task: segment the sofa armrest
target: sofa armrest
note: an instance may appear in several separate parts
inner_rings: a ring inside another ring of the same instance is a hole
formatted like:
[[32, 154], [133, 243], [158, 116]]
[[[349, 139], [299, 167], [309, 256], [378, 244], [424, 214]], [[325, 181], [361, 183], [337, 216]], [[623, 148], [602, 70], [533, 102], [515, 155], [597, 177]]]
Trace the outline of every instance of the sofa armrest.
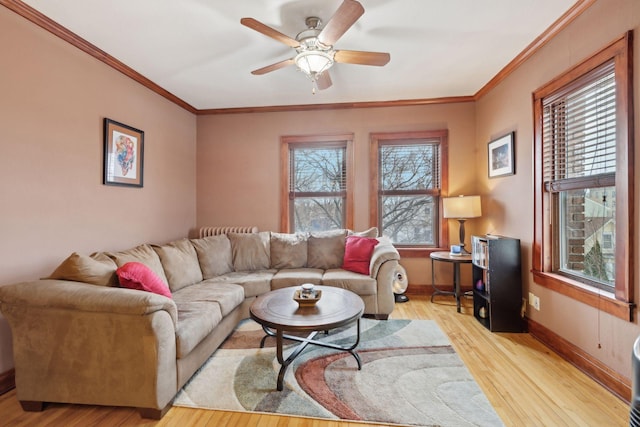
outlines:
[[119, 288], [113, 288], [60, 280], [40, 280], [10, 285], [0, 286], [0, 307], [11, 328], [12, 336], [17, 396], [19, 401], [42, 402], [61, 402], [100, 405], [137, 407], [158, 410], [166, 407], [177, 391], [177, 378], [175, 324], [177, 315], [175, 303], [169, 298], [145, 292]]
[[375, 278], [378, 276], [379, 269], [385, 262], [394, 260], [399, 261], [401, 256], [388, 237], [383, 236], [378, 239], [379, 243], [375, 246], [370, 263], [370, 277]]
[[118, 314], [144, 315], [163, 310], [171, 316], [175, 327], [177, 320], [177, 308], [174, 302], [169, 298], [148, 292], [114, 287], [98, 286], [84, 283], [60, 280], [45, 279], [41, 280], [0, 286], [0, 302], [18, 306], [44, 307], [89, 312], [100, 312]]
[[370, 263], [370, 276], [375, 279], [377, 283], [376, 302], [375, 313], [378, 318], [386, 318], [393, 311], [395, 303], [392, 286], [398, 264], [401, 256], [388, 237], [384, 236], [378, 239], [379, 243], [374, 249]]

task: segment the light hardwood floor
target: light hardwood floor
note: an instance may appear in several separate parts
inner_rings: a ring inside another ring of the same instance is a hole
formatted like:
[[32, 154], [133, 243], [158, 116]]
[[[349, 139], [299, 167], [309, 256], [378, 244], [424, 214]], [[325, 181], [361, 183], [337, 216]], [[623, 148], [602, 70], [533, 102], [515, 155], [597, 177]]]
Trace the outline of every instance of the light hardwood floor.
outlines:
[[[391, 318], [434, 319], [449, 337], [454, 347], [485, 393], [506, 426], [628, 426], [629, 406], [562, 359], [528, 334], [492, 333], [483, 328], [472, 316], [471, 300], [464, 300], [462, 313], [457, 313], [452, 298], [438, 296], [433, 304], [427, 296], [412, 296], [408, 303], [397, 304]], [[372, 426], [368, 424], [318, 420], [258, 414], [201, 410], [173, 407], [160, 422], [142, 419], [134, 409], [55, 404], [49, 404], [42, 413], [23, 413], [13, 390], [0, 396], [0, 426], [189, 426], [234, 427], [256, 426], [275, 427], [341, 427]]]

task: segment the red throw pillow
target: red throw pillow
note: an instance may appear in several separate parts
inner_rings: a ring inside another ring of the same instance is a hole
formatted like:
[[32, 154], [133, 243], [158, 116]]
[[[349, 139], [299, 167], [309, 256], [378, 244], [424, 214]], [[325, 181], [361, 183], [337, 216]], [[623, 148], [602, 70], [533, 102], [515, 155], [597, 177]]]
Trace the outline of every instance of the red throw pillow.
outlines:
[[152, 271], [149, 267], [139, 262], [128, 262], [116, 270], [121, 287], [145, 291], [154, 293], [171, 298], [173, 297], [168, 287], [157, 274]]
[[342, 267], [343, 269], [362, 274], [369, 275], [369, 267], [372, 254], [375, 247], [378, 243], [378, 240], [374, 238], [361, 237], [351, 235], [353, 236], [347, 236], [346, 241], [344, 259]]

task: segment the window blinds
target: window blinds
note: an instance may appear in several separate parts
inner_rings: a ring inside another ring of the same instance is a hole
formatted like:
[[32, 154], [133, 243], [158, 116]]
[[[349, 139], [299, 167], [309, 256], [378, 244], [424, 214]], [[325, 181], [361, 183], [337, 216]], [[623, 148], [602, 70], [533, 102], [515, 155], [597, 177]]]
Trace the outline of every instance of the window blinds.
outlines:
[[431, 190], [440, 188], [440, 167], [439, 140], [433, 142], [427, 141], [417, 144], [393, 144], [380, 146], [380, 190], [382, 194], [410, 191]]
[[616, 150], [616, 91], [614, 62], [610, 61], [588, 74], [562, 92], [543, 98], [543, 169], [546, 191], [560, 191], [578, 188], [609, 186], [615, 184]]
[[290, 180], [289, 185], [290, 197], [305, 195], [330, 195], [341, 194], [346, 191], [346, 146], [337, 146], [326, 148], [291, 148], [290, 153]]

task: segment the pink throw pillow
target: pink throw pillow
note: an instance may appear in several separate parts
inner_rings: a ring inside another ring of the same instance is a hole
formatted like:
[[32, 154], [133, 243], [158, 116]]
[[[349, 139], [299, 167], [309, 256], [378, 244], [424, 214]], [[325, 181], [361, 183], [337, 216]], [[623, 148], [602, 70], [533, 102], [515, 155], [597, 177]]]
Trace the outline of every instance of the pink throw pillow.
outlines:
[[171, 298], [173, 297], [167, 285], [147, 266], [139, 262], [128, 262], [116, 270], [121, 287], [145, 291], [154, 293]]
[[346, 237], [345, 253], [342, 268], [354, 272], [367, 275], [369, 274], [369, 267], [372, 254], [375, 247], [378, 243], [378, 240], [374, 238], [361, 237], [352, 235]]

